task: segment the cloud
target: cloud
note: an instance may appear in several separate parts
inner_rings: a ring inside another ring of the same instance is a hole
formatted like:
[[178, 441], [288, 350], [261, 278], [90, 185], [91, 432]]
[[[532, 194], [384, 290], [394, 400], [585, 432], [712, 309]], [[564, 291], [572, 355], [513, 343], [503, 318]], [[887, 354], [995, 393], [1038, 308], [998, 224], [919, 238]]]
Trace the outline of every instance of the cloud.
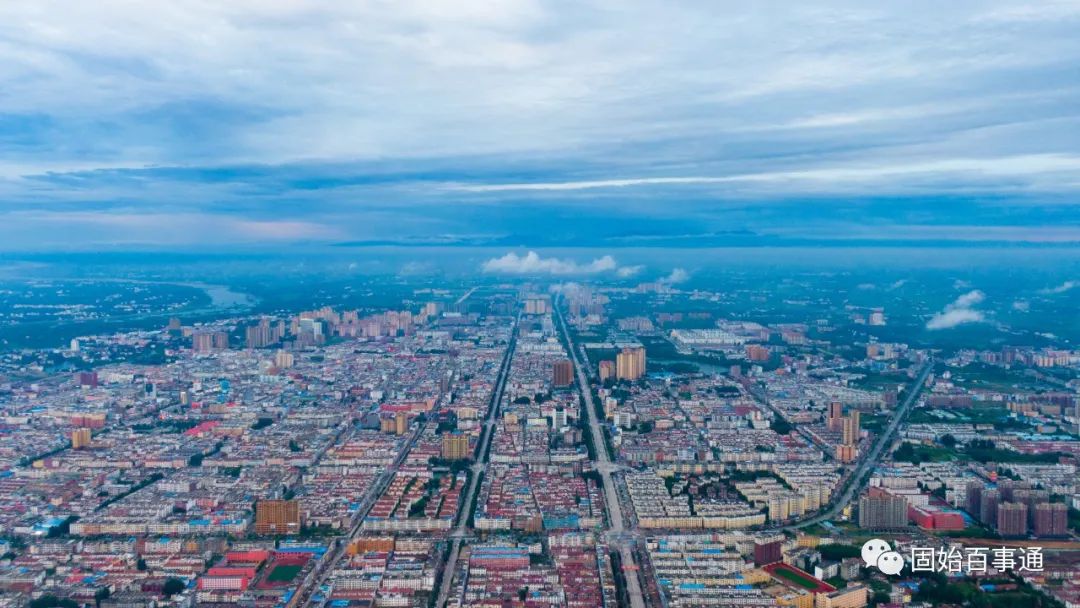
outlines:
[[537, 275], [586, 275], [617, 271], [619, 267], [612, 255], [606, 255], [595, 259], [586, 264], [580, 264], [575, 261], [551, 257], [547, 258], [542, 257], [534, 251], [530, 251], [523, 256], [510, 252], [501, 257], [489, 259], [482, 264], [482, 272], [498, 274]]
[[792, 171], [750, 173], [721, 176], [690, 176], [646, 177], [556, 182], [513, 183], [451, 186], [454, 190], [491, 193], [533, 191], [548, 191], [559, 192], [581, 190], [661, 186], [743, 185], [769, 189], [778, 187], [788, 191], [816, 187], [818, 191], [837, 192], [847, 190], [853, 186], [863, 189], [875, 185], [885, 185], [894, 191], [908, 187], [938, 183], [943, 180], [956, 184], [970, 184], [987, 178], [1026, 178], [1034, 184], [1062, 179], [1071, 184], [1080, 170], [1080, 155], [1044, 154], [1032, 154], [1002, 157], [978, 158], [955, 157], [927, 161], [900, 163], [893, 161], [878, 164], [850, 163], [836, 166]]
[[[822, 224], [859, 217], [868, 239], [977, 240], [1075, 241], [1080, 172], [1080, 84], [1075, 1], [941, 3], [932, 11], [910, 10], [899, 4], [828, 1], [798, 4], [776, 16], [743, 2], [637, 2], [629, 10], [613, 10], [610, 0], [550, 3], [537, 0], [490, 0], [365, 2], [236, 0], [169, 5], [111, 0], [81, 3], [42, 0], [0, 3], [0, 214], [31, 208], [56, 212], [82, 205], [90, 213], [221, 216], [254, 237], [285, 241], [308, 227], [259, 225], [264, 222], [303, 221], [331, 228], [351, 240], [475, 233], [477, 224], [502, 235], [576, 233], [616, 224], [682, 217], [688, 225], [667, 227], [675, 234], [732, 228], [768, 235], [795, 226], [816, 237]], [[137, 229], [88, 219], [58, 237], [38, 222], [0, 233], [0, 247], [22, 250], [56, 242], [68, 246], [147, 240]], [[160, 244], [179, 247], [230, 243], [213, 229], [172, 234]], [[926, 227], [889, 228], [930, 216]], [[782, 212], [760, 212], [764, 204], [791, 205]], [[1021, 217], [1024, 225], [982, 231]], [[877, 197], [897, 197], [882, 208], [872, 208]], [[722, 36], [701, 23], [725, 23]], [[853, 233], [835, 230], [824, 239]]]
[[901, 288], [909, 282], [909, 279], [900, 279], [891, 284], [888, 288], [889, 291], [895, 290]]
[[70, 211], [16, 212], [0, 215], [0, 242], [9, 239], [16, 240], [25, 232], [40, 232], [47, 245], [62, 249], [71, 242], [99, 246], [131, 245], [136, 246], [182, 246], [192, 243], [226, 242], [243, 244], [272, 245], [307, 242], [327, 242], [341, 237], [343, 233], [336, 227], [319, 222], [295, 219], [256, 220], [232, 215], [193, 212], [139, 213], [133, 209], [120, 212]]
[[616, 271], [616, 275], [620, 278], [630, 278], [637, 275], [644, 269], [644, 265], [635, 265], [631, 266], [627, 266], [621, 267]]
[[686, 282], [690, 276], [688, 272], [681, 268], [674, 268], [670, 274], [658, 280], [661, 284], [674, 285]]
[[950, 305], [949, 309], [969, 308], [982, 302], [985, 300], [985, 294], [979, 290], [973, 290], [960, 296]]
[[978, 290], [973, 290], [960, 296], [945, 307], [943, 311], [934, 315], [926, 324], [927, 330], [939, 330], [953, 328], [963, 324], [984, 322], [986, 318], [984, 313], [971, 308], [985, 300], [985, 294]]
[[1080, 285], [1077, 281], [1069, 280], [1055, 287], [1042, 289], [1037, 293], [1047, 295], [1055, 295], [1065, 293]]
[[985, 321], [985, 315], [981, 312], [969, 309], [956, 309], [943, 312], [936, 315], [926, 324], [926, 328], [930, 330], [937, 330], [953, 328], [963, 324], [972, 323], [979, 323]]

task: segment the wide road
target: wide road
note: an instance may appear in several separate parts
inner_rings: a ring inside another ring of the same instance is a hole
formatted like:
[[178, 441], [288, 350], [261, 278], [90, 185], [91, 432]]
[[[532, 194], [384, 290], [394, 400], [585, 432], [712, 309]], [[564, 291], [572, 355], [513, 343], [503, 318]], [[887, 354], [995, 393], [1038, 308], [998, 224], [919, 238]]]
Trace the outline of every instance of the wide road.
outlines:
[[469, 485], [459, 505], [464, 508], [459, 508], [458, 519], [451, 535], [451, 550], [442, 572], [442, 578], [438, 597], [435, 606], [441, 608], [447, 604], [463, 538], [468, 535], [467, 525], [475, 495], [478, 490], [482, 474], [487, 471], [489, 448], [498, 414], [516, 343], [516, 332], [520, 318], [520, 314], [512, 327], [511, 338], [502, 362], [490, 400], [487, 414], [478, 444], [478, 461], [472, 465]]
[[916, 378], [906, 396], [891, 418], [888, 425], [878, 436], [870, 449], [859, 462], [848, 478], [847, 485], [840, 495], [832, 500], [829, 507], [804, 520], [782, 527], [783, 530], [792, 530], [807, 527], [832, 519], [843, 510], [862, 489], [864, 484], [868, 481], [867, 472], [878, 465], [885, 450], [891, 444], [896, 431], [903, 422], [921, 392], [927, 378], [933, 368], [933, 360], [927, 360]]
[[354, 517], [348, 534], [337, 539], [327, 559], [323, 560], [319, 569], [310, 576], [307, 583], [302, 585], [290, 606], [308, 606], [315, 591], [324, 585], [346, 552], [347, 547], [359, 531], [364, 519], [388, 485], [405, 460], [408, 454], [426, 426], [425, 422], [418, 425], [390, 467], [379, 476], [367, 494], [360, 508]]
[[596, 409], [589, 380], [581, 363], [562, 314], [560, 301], [556, 300], [553, 306], [560, 330], [564, 337], [578, 380], [578, 387], [585, 402], [585, 406], [596, 457], [596, 470], [601, 475], [611, 532], [610, 541], [620, 551], [627, 594], [632, 608], [646, 608], [639, 580], [639, 570], [635, 564], [633, 552], [621, 539], [617, 538], [624, 530], [624, 521], [616, 487], [611, 475], [613, 464], [609, 457], [602, 427], [596, 415]]

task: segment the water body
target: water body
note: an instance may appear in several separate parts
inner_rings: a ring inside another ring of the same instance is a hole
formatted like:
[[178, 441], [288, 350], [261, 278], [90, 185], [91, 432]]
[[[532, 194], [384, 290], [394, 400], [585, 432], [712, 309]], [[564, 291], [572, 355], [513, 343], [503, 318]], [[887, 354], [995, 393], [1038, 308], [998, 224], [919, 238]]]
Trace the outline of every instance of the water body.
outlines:
[[[174, 316], [187, 320], [205, 320], [229, 314], [243, 314], [252, 310], [260, 303], [257, 298], [224, 285], [195, 282], [141, 280], [120, 278], [61, 278], [31, 279], [27, 278], [11, 282], [30, 284], [41, 283], [43, 292], [41, 298], [44, 303], [48, 303], [48, 295], [45, 291], [51, 287], [64, 290], [93, 289], [89, 286], [117, 284], [179, 288], [201, 291], [208, 300], [205, 305], [173, 309], [162, 308], [148, 312], [126, 314], [114, 313], [102, 318], [73, 320], [59, 318], [17, 323], [0, 328], [0, 349], [27, 348], [48, 348], [63, 347], [73, 338], [89, 335], [136, 330], [156, 329], [162, 327], [167, 319]], [[103, 297], [100, 289], [86, 295], [88, 299]]]

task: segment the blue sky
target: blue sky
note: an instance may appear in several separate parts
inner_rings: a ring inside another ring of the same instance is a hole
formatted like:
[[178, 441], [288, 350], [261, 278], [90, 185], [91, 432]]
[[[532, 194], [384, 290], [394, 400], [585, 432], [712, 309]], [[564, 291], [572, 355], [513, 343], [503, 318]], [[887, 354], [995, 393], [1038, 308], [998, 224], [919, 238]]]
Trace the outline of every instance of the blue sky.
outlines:
[[166, 3], [7, 2], [0, 9], [0, 250], [35, 250], [217, 247], [384, 241], [594, 246], [835, 242], [997, 242], [1080, 243], [1080, 2], [814, 2], [813, 6], [760, 2], [454, 0], [445, 2], [289, 2], [282, 0]]

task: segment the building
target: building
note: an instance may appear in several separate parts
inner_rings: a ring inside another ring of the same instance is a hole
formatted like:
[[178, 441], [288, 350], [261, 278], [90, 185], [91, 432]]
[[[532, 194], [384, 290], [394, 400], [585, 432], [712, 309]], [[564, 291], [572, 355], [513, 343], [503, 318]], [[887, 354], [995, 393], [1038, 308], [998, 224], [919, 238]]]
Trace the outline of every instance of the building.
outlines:
[[599, 361], [599, 380], [603, 382], [611, 378], [615, 378], [616, 375], [615, 362], [608, 360]]
[[469, 436], [459, 431], [446, 432], [442, 434], [441, 457], [445, 460], [461, 460], [470, 458], [469, 441]]
[[555, 362], [553, 369], [553, 385], [556, 387], [569, 387], [573, 382], [573, 363], [568, 359], [563, 359]]
[[908, 507], [907, 500], [901, 496], [887, 495], [862, 497], [859, 502], [859, 526], [864, 529], [879, 530], [899, 529], [907, 526], [908, 519], [907, 515]]
[[549, 296], [529, 296], [525, 301], [525, 313], [533, 315], [544, 315], [552, 312], [551, 301]]
[[257, 534], [294, 534], [300, 532], [301, 524], [298, 499], [291, 500], [261, 500], [256, 503], [256, 515], [255, 530]]
[[980, 514], [982, 494], [984, 487], [983, 483], [979, 481], [971, 481], [966, 485], [965, 502], [965, 510], [974, 517], [979, 517]]
[[394, 432], [398, 435], [405, 435], [408, 430], [408, 413], [403, 411], [399, 411], [395, 413], [394, 422]]
[[837, 401], [832, 401], [829, 406], [827, 416], [827, 429], [834, 432], [842, 432], [842, 428], [843, 424], [842, 420], [843, 414], [843, 408], [841, 402]]
[[295, 364], [295, 356], [291, 353], [283, 350], [277, 352], [275, 355], [275, 367], [282, 369], [292, 368]]
[[646, 355], [644, 347], [625, 347], [618, 353], [616, 361], [616, 374], [618, 379], [631, 381], [639, 379], [645, 374], [646, 368]]
[[980, 502], [979, 515], [979, 520], [984, 524], [990, 526], [997, 525], [998, 506], [1001, 499], [1000, 491], [996, 489], [983, 490]]
[[771, 351], [766, 347], [759, 345], [747, 345], [745, 349], [747, 360], [754, 362], [767, 362], [771, 357]]
[[859, 443], [860, 429], [860, 412], [856, 410], [850, 412], [847, 416], [842, 418], [842, 445], [855, 446]]
[[80, 386], [83, 387], [96, 388], [99, 382], [99, 378], [97, 372], [79, 372], [78, 377]]
[[782, 561], [783, 558], [782, 549], [783, 538], [766, 540], [755, 540], [754, 549], [754, 562], [755, 566], [762, 566]]
[[250, 349], [267, 347], [279, 341], [283, 337], [278, 331], [278, 327], [272, 326], [269, 319], [264, 318], [256, 325], [247, 327], [245, 331], [245, 341], [246, 347]]
[[1011, 502], [1006, 502], [999, 506], [997, 512], [997, 529], [998, 533], [1005, 537], [1015, 537], [1027, 535], [1028, 508], [1026, 504]]
[[73, 449], [79, 449], [89, 447], [92, 441], [92, 432], [90, 428], [78, 428], [71, 432], [71, 443]]
[[835, 449], [835, 456], [837, 460], [843, 463], [850, 463], [855, 461], [858, 455], [857, 448], [851, 445], [838, 445]]
[[1068, 506], [1063, 503], [1054, 503], [1044, 502], [1036, 505], [1034, 511], [1034, 533], [1041, 537], [1063, 537], [1068, 535]]
[[203, 353], [227, 349], [229, 345], [229, 340], [228, 333], [223, 331], [215, 331], [211, 332], [202, 332], [192, 334], [192, 348], [195, 353]]
[[861, 585], [853, 585], [845, 588], [830, 592], [824, 593], [817, 593], [814, 598], [814, 604], [815, 608], [861, 608], [868, 605], [868, 587]]

